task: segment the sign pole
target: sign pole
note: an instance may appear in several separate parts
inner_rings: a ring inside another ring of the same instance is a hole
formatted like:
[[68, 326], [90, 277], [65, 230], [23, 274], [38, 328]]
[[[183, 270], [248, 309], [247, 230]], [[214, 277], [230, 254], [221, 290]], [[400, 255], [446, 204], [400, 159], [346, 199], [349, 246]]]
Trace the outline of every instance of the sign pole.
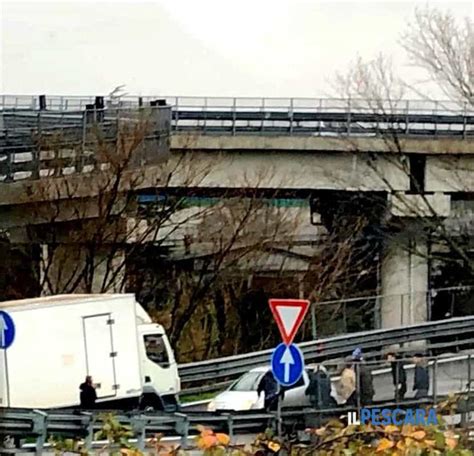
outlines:
[[281, 403], [282, 399], [281, 395], [282, 389], [281, 385], [278, 382], [277, 392], [278, 396], [277, 397], [277, 434], [280, 439], [282, 436], [282, 428]]
[[312, 335], [312, 339], [315, 340], [317, 339], [317, 331], [316, 312], [316, 303], [314, 302], [310, 304], [311, 308], [311, 323]]
[[296, 333], [301, 325], [309, 307], [309, 301], [301, 299], [269, 299], [269, 306], [279, 329], [283, 342], [276, 347], [271, 356], [271, 369], [277, 385], [276, 391], [277, 391], [276, 429], [278, 437], [282, 437], [283, 429], [282, 416], [283, 386], [290, 386], [295, 384], [301, 377], [304, 371], [304, 358], [301, 351], [293, 342]]

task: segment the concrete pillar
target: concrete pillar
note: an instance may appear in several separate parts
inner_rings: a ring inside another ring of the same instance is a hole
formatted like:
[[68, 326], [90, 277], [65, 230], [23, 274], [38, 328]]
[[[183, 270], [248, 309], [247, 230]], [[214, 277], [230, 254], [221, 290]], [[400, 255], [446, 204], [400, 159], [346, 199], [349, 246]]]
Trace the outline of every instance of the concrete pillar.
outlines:
[[125, 275], [125, 258], [123, 250], [110, 247], [102, 247], [91, 255], [85, 247], [79, 244], [61, 244], [54, 246], [43, 244], [41, 251], [42, 255], [40, 269], [40, 277], [43, 295], [67, 293], [117, 293], [122, 291]]
[[381, 271], [381, 292], [382, 296], [381, 305], [381, 327], [385, 328], [405, 326], [427, 321], [428, 317], [428, 270], [429, 266], [428, 257], [428, 246], [426, 238], [422, 236], [417, 236], [412, 233], [408, 235], [397, 235], [389, 240], [384, 252]]

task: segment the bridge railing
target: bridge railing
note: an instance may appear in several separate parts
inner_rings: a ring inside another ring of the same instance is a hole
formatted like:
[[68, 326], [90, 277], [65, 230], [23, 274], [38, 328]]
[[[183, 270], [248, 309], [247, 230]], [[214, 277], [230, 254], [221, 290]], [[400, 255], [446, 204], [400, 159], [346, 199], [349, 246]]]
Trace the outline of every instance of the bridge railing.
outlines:
[[[466, 104], [449, 101], [411, 100], [383, 100], [379, 101], [356, 99], [318, 98], [269, 98], [183, 97], [174, 97], [164, 96], [159, 99], [172, 108], [172, 130], [176, 133], [222, 134], [227, 135], [247, 134], [271, 135], [350, 136], [366, 136], [375, 137], [386, 133], [408, 136], [446, 136], [466, 138], [474, 135], [474, 109]], [[84, 109], [96, 100], [92, 97], [72, 97], [52, 96], [40, 98], [10, 95], [2, 95], [2, 112], [6, 113], [40, 109], [48, 111], [70, 112]], [[104, 110], [134, 109], [156, 102], [156, 97], [120, 97], [120, 99], [97, 97], [102, 99]]]
[[[9, 182], [25, 179], [34, 179], [88, 172], [107, 166], [106, 157], [97, 144], [114, 144], [120, 135], [140, 134], [144, 144], [137, 153], [136, 161], [142, 161], [138, 155], [157, 155], [169, 150], [169, 140], [171, 116], [170, 106], [153, 106], [148, 108], [132, 109], [119, 108], [99, 109], [93, 108], [82, 111], [44, 110], [7, 110], [0, 113], [0, 182]], [[135, 130], [134, 126], [139, 124], [143, 127]], [[153, 144], [151, 148], [145, 144]], [[144, 153], [146, 147], [148, 152]]]
[[[411, 99], [405, 100], [369, 100], [358, 98], [342, 98], [330, 97], [320, 98], [298, 97], [223, 97], [177, 96], [155, 95], [153, 96], [134, 96], [104, 97], [106, 107], [118, 107], [129, 108], [141, 106], [158, 99], [166, 100], [167, 104], [176, 109], [194, 109], [203, 111], [215, 109], [230, 110], [253, 110], [264, 111], [279, 110], [288, 112], [292, 111], [306, 110], [322, 112], [345, 112], [349, 111], [362, 112], [382, 112], [396, 114], [429, 114], [433, 115], [446, 114], [467, 114], [472, 115], [473, 109], [466, 103], [448, 100]], [[52, 110], [84, 110], [86, 106], [95, 102], [96, 96], [73, 96], [49, 95], [45, 98], [45, 109]], [[16, 95], [2, 94], [0, 98], [0, 110], [20, 109], [35, 110], [40, 108], [40, 101], [38, 96], [32, 95]]]

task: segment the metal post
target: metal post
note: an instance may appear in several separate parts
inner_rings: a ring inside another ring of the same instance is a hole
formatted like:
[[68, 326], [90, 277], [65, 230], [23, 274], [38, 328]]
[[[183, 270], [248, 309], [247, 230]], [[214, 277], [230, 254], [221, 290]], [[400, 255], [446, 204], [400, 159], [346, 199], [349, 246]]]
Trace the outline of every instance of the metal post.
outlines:
[[282, 400], [281, 399], [281, 386], [278, 382], [277, 395], [277, 434], [280, 439], [282, 436], [282, 426], [281, 405]]
[[346, 301], [344, 301], [343, 304], [343, 317], [344, 333], [347, 333], [347, 308]]
[[290, 113], [289, 111], [290, 126], [289, 131], [290, 129], [290, 137], [293, 133], [293, 117], [294, 107], [293, 98], [290, 98]]
[[406, 121], [405, 130], [405, 134], [409, 135], [409, 100], [407, 100], [406, 103], [406, 116], [405, 123]]
[[130, 419], [131, 428], [137, 439], [137, 447], [140, 451], [144, 451], [145, 445], [145, 420], [140, 416], [135, 416]]
[[39, 98], [39, 110], [46, 110], [46, 95], [40, 95]]
[[233, 421], [233, 417], [231, 413], [227, 416], [227, 420], [228, 434], [231, 440], [233, 439], [234, 431]]
[[93, 415], [90, 413], [86, 412], [82, 412], [82, 414], [88, 417], [87, 430], [87, 434], [84, 440], [84, 446], [87, 451], [88, 451], [92, 448], [92, 444], [94, 435], [94, 430], [93, 423], [94, 425]]
[[467, 375], [468, 377], [467, 389], [467, 393], [466, 408], [464, 418], [467, 427], [470, 421], [471, 407], [471, 377], [472, 373], [471, 366], [471, 354], [469, 354], [467, 359], [468, 363]]
[[395, 403], [397, 406], [398, 408], [399, 402], [399, 373], [401, 362], [401, 360], [397, 358], [396, 360], [395, 358], [395, 364], [396, 368], [395, 373]]
[[400, 326], [403, 327], [404, 323], [404, 301], [405, 295], [403, 294], [401, 294], [400, 313]]
[[433, 368], [433, 402], [436, 406], [437, 400], [437, 358], [434, 359]]
[[347, 117], [346, 132], [347, 136], [349, 136], [351, 132], [351, 100], [349, 97], [348, 102], [348, 108]]
[[467, 102], [464, 103], [463, 116], [463, 139], [466, 139], [467, 118]]
[[180, 98], [176, 97], [175, 104], [175, 131], [178, 131], [179, 115], [179, 99]]
[[361, 404], [360, 395], [361, 391], [360, 384], [360, 361], [356, 361], [355, 365], [356, 369], [356, 402], [358, 416], [360, 419], [361, 411]]
[[188, 444], [189, 426], [189, 421], [187, 415], [180, 413], [175, 413], [175, 416], [177, 419], [175, 423], [176, 429], [177, 434], [181, 436], [181, 446], [182, 448], [186, 448]]
[[316, 311], [316, 303], [314, 302], [312, 303], [311, 304], [311, 327], [312, 339], [315, 340], [317, 339], [317, 330]]
[[35, 415], [33, 419], [33, 432], [37, 435], [36, 442], [36, 454], [39, 456], [42, 454], [47, 435], [47, 413], [37, 410], [33, 410]]
[[[322, 110], [322, 102], [323, 104], [322, 98], [319, 98], [319, 105], [318, 114], [321, 114]], [[320, 119], [318, 122], [319, 136], [321, 136], [322, 126], [322, 122]]]
[[204, 98], [204, 118], [203, 131], [204, 135], [206, 133], [207, 119], [207, 111], [208, 103], [207, 98], [208, 97]]

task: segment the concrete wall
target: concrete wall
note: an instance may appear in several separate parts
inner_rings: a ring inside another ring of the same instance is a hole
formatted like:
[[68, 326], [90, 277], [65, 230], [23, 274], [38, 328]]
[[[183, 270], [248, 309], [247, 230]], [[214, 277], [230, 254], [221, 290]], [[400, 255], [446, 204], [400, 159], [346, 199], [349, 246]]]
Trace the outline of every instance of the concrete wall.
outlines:
[[[270, 151], [266, 152], [237, 151], [230, 153], [212, 153], [194, 150], [188, 154], [199, 169], [202, 176], [198, 183], [198, 187], [224, 187], [237, 188], [244, 187], [295, 189], [361, 190], [366, 191], [409, 190], [409, 178], [395, 159], [381, 159], [370, 166], [367, 155], [363, 154], [359, 156], [350, 153]], [[185, 176], [176, 174], [170, 185], [182, 186]]]
[[384, 297], [381, 304], [381, 328], [396, 327], [427, 321], [428, 316], [427, 296], [428, 284], [428, 275], [427, 244], [426, 240], [420, 237], [400, 235], [389, 239], [385, 248], [381, 271], [381, 293]]
[[[428, 156], [426, 162], [426, 178], [425, 187], [427, 191], [456, 192], [474, 192], [474, 155], [469, 156]], [[471, 149], [474, 153], [474, 144]]]

